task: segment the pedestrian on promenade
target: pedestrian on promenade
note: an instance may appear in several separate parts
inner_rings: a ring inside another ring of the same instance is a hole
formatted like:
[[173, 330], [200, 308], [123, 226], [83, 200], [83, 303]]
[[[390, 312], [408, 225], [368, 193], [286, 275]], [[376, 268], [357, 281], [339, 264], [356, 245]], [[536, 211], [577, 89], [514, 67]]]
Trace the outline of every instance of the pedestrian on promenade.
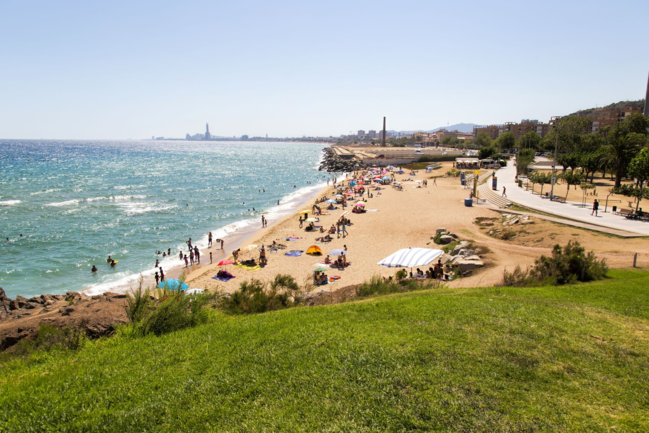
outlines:
[[506, 189], [503, 185], [502, 197], [507, 197], [506, 193]]
[[599, 205], [599, 203], [597, 199], [595, 199], [593, 203], [593, 207], [592, 209], [591, 216], [594, 214], [597, 218], [598, 214], [597, 216]]

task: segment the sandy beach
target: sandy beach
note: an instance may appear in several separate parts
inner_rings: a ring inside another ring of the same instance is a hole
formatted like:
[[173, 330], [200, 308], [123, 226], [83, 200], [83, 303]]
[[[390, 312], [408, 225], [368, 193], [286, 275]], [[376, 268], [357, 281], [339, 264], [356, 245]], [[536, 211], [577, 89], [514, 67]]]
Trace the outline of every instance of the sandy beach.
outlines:
[[[373, 191], [374, 197], [367, 199], [366, 214], [353, 214], [349, 205], [345, 210], [350, 212], [347, 216], [353, 224], [348, 229], [349, 235], [336, 237], [329, 243], [316, 242], [316, 238], [323, 236], [320, 232], [307, 232], [299, 227], [298, 212], [244, 240], [241, 245], [269, 245], [274, 241], [286, 245], [288, 249], [273, 253], [267, 253], [269, 264], [257, 271], [251, 271], [228, 265], [220, 267], [215, 264], [226, 256], [219, 250], [214, 250], [214, 264], [198, 266], [188, 270], [187, 281], [191, 287], [228, 292], [235, 290], [241, 282], [253, 279], [266, 281], [281, 273], [291, 275], [302, 285], [312, 280], [313, 270], [317, 264], [324, 261], [324, 256], [315, 256], [304, 254], [298, 257], [288, 257], [283, 254], [289, 250], [300, 250], [306, 252], [311, 245], [318, 245], [325, 254], [335, 249], [347, 247], [350, 266], [344, 270], [331, 269], [327, 275], [342, 277], [333, 284], [327, 285], [326, 289], [334, 290], [368, 280], [374, 275], [392, 276], [397, 270], [380, 266], [376, 263], [399, 249], [411, 247], [438, 248], [430, 238], [440, 226], [464, 238], [474, 237], [472, 233], [464, 233], [476, 217], [493, 215], [486, 204], [465, 208], [463, 199], [469, 196], [469, 191], [461, 186], [458, 178], [437, 177], [437, 185], [433, 184], [431, 177], [441, 176], [447, 167], [428, 173], [418, 169], [416, 176], [409, 176], [408, 172], [396, 177], [404, 183], [403, 191], [399, 191], [390, 186], [381, 187], [380, 195]], [[340, 205], [320, 217], [319, 225], [327, 229], [336, 222], [344, 211]], [[211, 279], [221, 268], [233, 274], [235, 278], [226, 283]], [[474, 278], [467, 278], [451, 282], [455, 286], [475, 283]], [[332, 197], [335, 193], [333, 187], [323, 188], [320, 196]], [[260, 253], [255, 250], [241, 257], [258, 259]], [[414, 181], [428, 179], [428, 187], [421, 187]], [[492, 284], [496, 281], [489, 279], [480, 284]], [[285, 241], [289, 237], [300, 237], [295, 241]], [[311, 209], [312, 201], [301, 209]], [[326, 203], [320, 205], [324, 211]]]

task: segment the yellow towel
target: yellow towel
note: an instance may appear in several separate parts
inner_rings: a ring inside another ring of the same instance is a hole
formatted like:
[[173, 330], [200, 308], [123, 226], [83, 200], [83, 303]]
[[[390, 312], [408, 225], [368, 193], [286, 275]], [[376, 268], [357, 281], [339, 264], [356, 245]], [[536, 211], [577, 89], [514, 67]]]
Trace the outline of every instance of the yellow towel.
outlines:
[[240, 263], [235, 266], [235, 267], [247, 270], [253, 271], [257, 271], [261, 269], [261, 267], [257, 265], [255, 266], [247, 266]]

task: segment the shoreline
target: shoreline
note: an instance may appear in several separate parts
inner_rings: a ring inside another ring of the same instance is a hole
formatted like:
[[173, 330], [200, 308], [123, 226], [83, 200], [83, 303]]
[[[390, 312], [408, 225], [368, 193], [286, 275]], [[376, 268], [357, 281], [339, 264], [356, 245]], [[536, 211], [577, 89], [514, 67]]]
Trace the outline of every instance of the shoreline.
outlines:
[[[298, 215], [299, 208], [318, 197], [331, 187], [324, 182], [301, 188], [287, 195], [280, 200], [279, 206], [274, 206], [256, 215], [259, 219], [255, 220], [253, 218], [243, 219], [212, 230], [214, 242], [212, 247], [208, 248], [208, 235], [201, 236], [195, 244], [201, 253], [201, 264], [187, 267], [178, 259], [178, 255], [172, 255], [163, 268], [166, 279], [176, 279], [185, 271], [186, 278], [190, 281], [205, 273], [210, 266], [214, 266], [222, 260], [232, 256], [231, 251], [242, 247], [247, 241], [259, 239], [265, 229], [255, 225], [260, 223], [261, 214], [265, 216], [274, 211], [279, 214], [276, 220], [268, 225], [267, 229], [274, 227]], [[126, 293], [137, 289], [141, 277], [143, 288], [156, 286], [154, 276], [157, 268], [152, 268], [124, 277], [128, 282], [104, 283], [96, 286], [88, 287], [78, 291], [87, 296], [94, 296], [109, 292], [116, 293]], [[218, 238], [224, 239], [224, 251], [216, 247]], [[209, 252], [213, 252], [213, 265], [209, 264]], [[178, 264], [169, 266], [170, 262], [174, 257]], [[297, 194], [296, 199], [290, 199], [293, 194]], [[299, 192], [305, 189], [311, 190], [304, 193]], [[331, 173], [325, 174], [329, 176], [335, 176]], [[281, 202], [288, 199], [288, 203]], [[221, 235], [217, 233], [225, 233]]]

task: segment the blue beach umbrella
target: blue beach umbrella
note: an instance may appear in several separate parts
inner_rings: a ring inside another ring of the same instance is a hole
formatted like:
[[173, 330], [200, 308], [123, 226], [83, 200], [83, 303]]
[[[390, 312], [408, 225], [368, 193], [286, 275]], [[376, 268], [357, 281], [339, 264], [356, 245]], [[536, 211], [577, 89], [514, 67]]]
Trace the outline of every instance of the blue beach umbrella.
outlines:
[[347, 252], [343, 249], [334, 249], [328, 254], [332, 256], [337, 256], [341, 254], [346, 255]]
[[325, 202], [332, 204], [334, 204], [338, 202], [335, 200], [330, 199]]
[[183, 290], [183, 291], [189, 288], [189, 286], [185, 283], [179, 280], [175, 279], [169, 279], [161, 282], [156, 286], [157, 288], [173, 290]]
[[350, 181], [350, 183], [348, 183], [352, 186], [355, 186], [356, 184], [356, 182], [354, 181]]

